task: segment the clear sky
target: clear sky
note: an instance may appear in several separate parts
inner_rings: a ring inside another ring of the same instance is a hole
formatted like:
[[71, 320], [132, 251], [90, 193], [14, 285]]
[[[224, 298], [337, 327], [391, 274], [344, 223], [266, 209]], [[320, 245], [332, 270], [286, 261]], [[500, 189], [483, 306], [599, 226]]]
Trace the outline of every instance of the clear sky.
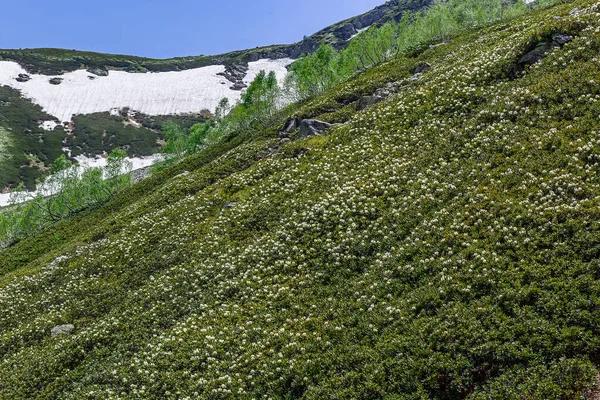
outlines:
[[27, 48], [52, 47], [162, 58], [204, 54], [209, 55], [273, 44], [295, 42], [331, 24], [369, 10], [385, 2], [384, 0], [154, 0], [1, 0], [3, 19], [0, 31], [0, 48]]

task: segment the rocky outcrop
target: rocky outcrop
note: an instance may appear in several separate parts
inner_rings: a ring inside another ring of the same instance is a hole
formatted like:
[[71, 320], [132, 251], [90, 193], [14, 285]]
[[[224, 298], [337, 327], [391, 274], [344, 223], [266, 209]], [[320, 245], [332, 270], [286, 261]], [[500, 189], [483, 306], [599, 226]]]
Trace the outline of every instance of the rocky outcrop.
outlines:
[[133, 183], [137, 183], [147, 178], [151, 175], [152, 170], [152, 166], [148, 166], [143, 168], [132, 171], [130, 175]]
[[553, 34], [549, 40], [543, 40], [537, 43], [533, 49], [525, 53], [518, 61], [518, 66], [520, 70], [524, 69], [526, 65], [531, 65], [536, 63], [543, 59], [551, 50], [560, 48], [573, 39], [570, 35], [562, 33], [556, 33], [558, 34]]
[[95, 75], [104, 77], [109, 75], [109, 71], [107, 69], [101, 68], [88, 68], [87, 71], [88, 72]]
[[560, 46], [563, 46], [572, 40], [572, 36], [562, 33], [559, 33], [552, 35], [552, 41]]
[[75, 328], [74, 325], [68, 324], [64, 325], [55, 326], [55, 327], [51, 329], [51, 336], [54, 337], [61, 335], [68, 335], [72, 333]]
[[240, 81], [241, 82], [237, 82], [229, 88], [232, 90], [239, 91], [240, 91], [246, 88], [247, 86], [244, 82]]
[[300, 126], [301, 121], [299, 118], [293, 117], [289, 117], [291, 118], [288, 118], [284, 124], [284, 125], [281, 130], [282, 133], [286, 133], [288, 134], [293, 132], [299, 128]]
[[233, 90], [242, 90], [248, 86], [243, 82], [243, 80], [247, 74], [249, 68], [247, 64], [241, 64], [237, 63], [235, 64], [231, 64], [226, 66], [225, 71], [217, 74], [217, 75], [222, 76], [234, 84], [234, 85], [230, 87]]
[[301, 138], [315, 135], [319, 135], [323, 133], [328, 129], [333, 126], [332, 124], [325, 122], [313, 119], [306, 119], [301, 122], [300, 126], [300, 130], [297, 138]]

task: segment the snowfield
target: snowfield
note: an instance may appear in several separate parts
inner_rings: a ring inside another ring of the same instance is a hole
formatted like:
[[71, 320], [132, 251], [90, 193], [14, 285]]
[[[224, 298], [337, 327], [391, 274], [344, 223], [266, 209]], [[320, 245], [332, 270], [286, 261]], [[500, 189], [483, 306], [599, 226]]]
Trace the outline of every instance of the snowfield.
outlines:
[[[225, 66], [219, 65], [174, 72], [146, 73], [130, 73], [119, 71], [110, 71], [108, 76], [102, 77], [94, 75], [84, 70], [80, 70], [56, 76], [29, 74], [18, 63], [9, 61], [0, 61], [0, 85], [6, 85], [20, 91], [23, 97], [42, 107], [45, 112], [55, 117], [61, 122], [71, 122], [73, 115], [106, 112], [117, 115], [120, 109], [127, 107], [134, 111], [150, 115], [169, 115], [195, 113], [207, 109], [213, 112], [222, 98], [228, 98], [231, 103], [237, 102], [242, 92], [229, 89], [234, 84], [218, 74], [225, 71]], [[274, 71], [279, 81], [283, 81], [287, 73], [286, 66], [292, 63], [294, 59], [286, 58], [275, 60], [265, 59], [249, 63], [249, 69], [244, 79], [245, 84], [249, 84], [261, 70]], [[103, 167], [107, 164], [105, 158], [89, 158], [81, 156], [76, 158], [81, 168]], [[130, 159], [134, 171], [148, 166], [161, 159], [160, 155]], [[7, 156], [8, 136], [0, 130], [0, 161]], [[40, 128], [50, 131], [60, 124], [55, 121], [40, 121]], [[9, 204], [10, 194], [0, 194], [0, 208]], [[27, 74], [31, 79], [25, 83], [15, 80], [20, 74]], [[64, 80], [58, 85], [52, 85], [49, 80], [58, 76]]]
[[[128, 107], [133, 110], [150, 115], [169, 115], [191, 113], [197, 113], [205, 109], [214, 111], [221, 98], [227, 98], [233, 103], [240, 98], [241, 92], [229, 89], [234, 84], [217, 74], [225, 71], [225, 67], [220, 65], [175, 72], [145, 73], [129, 73], [121, 71], [110, 71], [108, 76], [100, 77], [83, 70], [74, 71], [58, 76], [28, 74], [18, 63], [9, 61], [0, 61], [0, 85], [7, 85], [20, 91], [24, 97], [41, 106], [44, 111], [63, 122], [70, 122], [73, 115], [103, 112]], [[249, 84], [261, 70], [274, 71], [281, 82], [287, 73], [286, 66], [292, 63], [292, 59], [286, 58], [275, 60], [265, 59], [249, 63], [249, 70], [243, 82]], [[24, 83], [15, 81], [19, 74], [27, 74], [32, 79]], [[64, 79], [59, 85], [53, 85], [48, 81], [55, 77]]]

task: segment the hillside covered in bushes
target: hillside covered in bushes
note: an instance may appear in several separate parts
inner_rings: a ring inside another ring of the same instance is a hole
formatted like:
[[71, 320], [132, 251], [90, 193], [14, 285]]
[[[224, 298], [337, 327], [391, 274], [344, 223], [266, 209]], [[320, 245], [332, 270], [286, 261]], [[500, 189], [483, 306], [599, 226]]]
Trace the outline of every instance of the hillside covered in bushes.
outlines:
[[[448, 32], [441, 42], [407, 46], [396, 55], [323, 85], [276, 113], [230, 130], [199, 151], [115, 195], [104, 205], [72, 215], [0, 251], [0, 399], [286, 399], [597, 399], [600, 385], [600, 2], [577, 0], [523, 15], [519, 14], [482, 28]], [[329, 70], [339, 55], [323, 53]], [[325, 130], [305, 128], [326, 123], [333, 124]]]

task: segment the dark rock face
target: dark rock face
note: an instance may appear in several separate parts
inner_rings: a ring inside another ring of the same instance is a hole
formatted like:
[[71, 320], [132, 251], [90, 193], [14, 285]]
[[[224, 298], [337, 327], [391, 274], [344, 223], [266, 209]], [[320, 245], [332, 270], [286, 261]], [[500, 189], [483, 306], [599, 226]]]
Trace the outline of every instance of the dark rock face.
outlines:
[[360, 111], [365, 109], [369, 106], [376, 104], [384, 100], [385, 98], [386, 97], [373, 95], [374, 96], [365, 96], [360, 99], [357, 105], [357, 111]]
[[352, 23], [347, 23], [341, 27], [336, 30], [334, 34], [340, 39], [345, 41], [349, 40], [352, 36], [356, 34], [358, 30], [355, 27]]
[[49, 83], [53, 85], [59, 85], [63, 82], [63, 78], [60, 78], [56, 77], [49, 80]]
[[537, 44], [534, 49], [528, 52], [521, 57], [518, 61], [518, 65], [520, 68], [537, 63], [545, 57], [547, 53], [554, 49], [561, 47], [572, 40], [572, 38], [569, 34], [558, 33], [551, 36], [551, 40], [546, 41], [542, 41]]
[[301, 122], [300, 119], [296, 118], [290, 118], [292, 117], [288, 118], [284, 124], [283, 129], [282, 127], [281, 132], [289, 133], [293, 132], [299, 128]]
[[226, 66], [225, 72], [219, 73], [216, 75], [222, 76], [234, 84], [234, 85], [230, 87], [233, 90], [241, 90], [247, 87], [247, 86], [243, 81], [247, 73], [249, 68], [247, 64], [241, 64], [231, 64]]
[[86, 70], [88, 72], [95, 75], [100, 76], [107, 76], [109, 75], [109, 71], [107, 69], [99, 68], [90, 68]]
[[306, 119], [301, 122], [300, 127], [300, 131], [298, 136], [299, 138], [322, 134], [322, 133], [334, 125], [322, 121], [311, 119]]
[[18, 74], [18, 77], [14, 79], [17, 79], [15, 80], [22, 83], [27, 82], [32, 79], [31, 78], [29, 75], [25, 74]]
[[61, 325], [57, 326], [51, 329], [51, 336], [54, 337], [60, 335], [68, 335], [72, 333], [72, 332], [75, 328], [73, 325], [69, 324], [65, 325]]

